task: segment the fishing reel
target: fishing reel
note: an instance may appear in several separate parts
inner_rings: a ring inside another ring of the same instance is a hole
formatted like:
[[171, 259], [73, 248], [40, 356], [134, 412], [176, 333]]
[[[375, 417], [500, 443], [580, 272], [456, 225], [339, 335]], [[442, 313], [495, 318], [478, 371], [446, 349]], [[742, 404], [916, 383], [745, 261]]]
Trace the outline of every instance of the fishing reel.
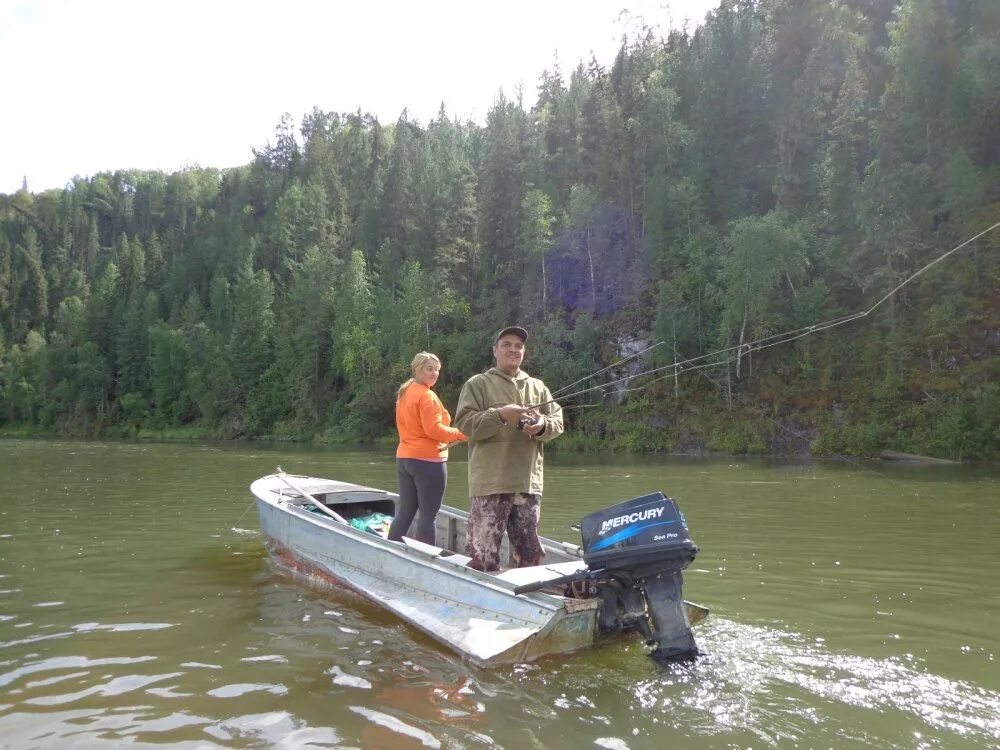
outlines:
[[517, 424], [517, 430], [522, 431], [526, 428], [535, 426], [541, 423], [543, 418], [539, 414], [536, 419], [526, 415], [519, 417]]

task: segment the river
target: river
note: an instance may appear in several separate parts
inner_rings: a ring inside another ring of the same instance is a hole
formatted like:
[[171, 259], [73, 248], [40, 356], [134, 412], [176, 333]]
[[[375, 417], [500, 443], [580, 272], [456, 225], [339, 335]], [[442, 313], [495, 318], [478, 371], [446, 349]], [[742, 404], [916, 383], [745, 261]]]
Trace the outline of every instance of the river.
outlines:
[[[265, 554], [247, 486], [279, 465], [288, 470], [394, 489], [392, 452], [253, 445], [206, 445], [0, 440], [0, 747], [7, 748], [463, 748], [951, 748], [1000, 747], [1000, 470], [988, 468], [730, 458], [548, 456], [542, 534], [579, 542], [570, 526], [591, 511], [658, 489], [676, 499], [702, 552], [685, 575], [685, 596], [713, 610], [694, 633], [704, 655], [691, 665], [665, 667], [648, 658], [638, 639], [623, 639], [582, 653], [494, 670], [472, 668], [422, 634], [349, 592], [309, 587], [275, 569]], [[467, 507], [464, 455], [455, 454], [446, 503]]]

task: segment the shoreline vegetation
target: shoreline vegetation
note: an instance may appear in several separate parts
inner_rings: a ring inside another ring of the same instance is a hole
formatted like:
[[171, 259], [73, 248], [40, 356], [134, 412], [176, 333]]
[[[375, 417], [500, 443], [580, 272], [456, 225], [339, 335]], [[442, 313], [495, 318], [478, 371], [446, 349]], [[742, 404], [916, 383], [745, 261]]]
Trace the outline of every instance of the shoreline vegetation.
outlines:
[[[821, 436], [810, 439], [810, 434], [779, 427], [789, 432], [786, 438], [752, 434], [743, 423], [733, 431], [713, 441], [688, 435], [686, 442], [675, 442], [671, 448], [664, 439], [657, 444], [638, 444], [628, 435], [620, 441], [598, 440], [587, 434], [565, 434], [560, 446], [553, 445], [548, 449], [570, 453], [629, 453], [708, 457], [741, 456], [840, 459], [866, 458], [911, 463], [942, 464], [959, 464], [963, 461], [877, 448], [869, 444], [856, 453], [818, 453], [814, 448], [830, 444], [848, 445], [841, 437], [838, 444]], [[170, 443], [217, 443], [254, 442], [276, 444], [284, 443], [314, 447], [328, 446], [394, 449], [398, 440], [396, 434], [387, 434], [362, 441], [344, 436], [323, 435], [306, 438], [302, 436], [261, 434], [250, 438], [220, 439], [212, 430], [202, 426], [177, 427], [168, 429], [136, 428], [130, 430], [112, 429], [100, 436], [53, 431], [27, 425], [0, 425], [0, 439], [70, 439]]]
[[[900, 283], [1000, 220], [1000, 11], [987, 0], [836, 0], [727, 2], [695, 29], [625, 38], [616, 59], [542, 71], [534, 94], [497, 98], [482, 124], [450, 118], [445, 107], [429, 122], [314, 110], [297, 121], [287, 114], [249, 164], [230, 169], [122, 170], [69, 179], [65, 189], [0, 195], [0, 435], [280, 441], [358, 444], [390, 441], [394, 394], [417, 350], [441, 356], [445, 374], [435, 390], [452, 407], [464, 379], [490, 365], [490, 333], [514, 322], [530, 330], [525, 369], [551, 386], [619, 384], [562, 398], [568, 429], [554, 450], [745, 455], [880, 456], [885, 450], [959, 461], [1000, 461], [1000, 231], [990, 231], [900, 288]], [[871, 315], [766, 349], [755, 343], [864, 311], [885, 297]], [[677, 374], [670, 367], [692, 359], [699, 365]]]

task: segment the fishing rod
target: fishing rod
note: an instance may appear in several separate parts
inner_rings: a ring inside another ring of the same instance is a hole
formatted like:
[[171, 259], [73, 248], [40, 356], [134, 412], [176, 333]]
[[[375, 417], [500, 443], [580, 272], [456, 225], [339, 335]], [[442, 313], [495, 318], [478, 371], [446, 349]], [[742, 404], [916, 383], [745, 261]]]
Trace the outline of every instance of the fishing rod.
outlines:
[[580, 383], [597, 376], [615, 367], [617, 367], [659, 346], [663, 345], [666, 341], [659, 341], [602, 369], [585, 376], [562, 388], [552, 393], [554, 397]]
[[[850, 314], [747, 342], [743, 342], [708, 353], [625, 377], [558, 397], [563, 400], [569, 399], [637, 378], [665, 371], [673, 371], [664, 376], [633, 390], [639, 390], [647, 387], [658, 380], [685, 372], [729, 364], [729, 357], [718, 362], [690, 367], [686, 366], [713, 357], [736, 352], [739, 358], [757, 351], [790, 342], [809, 335], [843, 325], [868, 316], [908, 284], [934, 266], [981, 237], [1000, 227], [999, 221], [934, 259], [906, 278], [867, 309]], [[620, 364], [615, 363], [582, 378], [552, 394], [560, 394], [577, 384], [592, 378]], [[660, 341], [622, 360], [626, 361], [667, 342]], [[556, 397], [528, 407], [534, 409], [556, 402]]]

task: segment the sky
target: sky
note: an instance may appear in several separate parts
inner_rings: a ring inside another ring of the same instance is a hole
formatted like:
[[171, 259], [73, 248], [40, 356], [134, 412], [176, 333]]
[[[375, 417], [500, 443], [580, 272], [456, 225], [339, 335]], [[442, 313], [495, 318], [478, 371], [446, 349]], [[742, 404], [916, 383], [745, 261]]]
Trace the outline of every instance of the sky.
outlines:
[[409, 0], [236, 0], [1, 0], [0, 5], [0, 66], [5, 104], [0, 119], [0, 194], [19, 191], [25, 178], [31, 192], [64, 187], [73, 177], [130, 168], [175, 171], [190, 166], [226, 168], [250, 162], [253, 148], [268, 144], [283, 113], [290, 113], [296, 122], [315, 107], [334, 112], [370, 111], [384, 123], [394, 123], [404, 109], [422, 125], [435, 117], [443, 101], [449, 118], [481, 122], [500, 91], [513, 98], [521, 87], [526, 107], [534, 103], [539, 76], [557, 61], [565, 77], [580, 62], [594, 57], [609, 67], [625, 32], [631, 35], [644, 24], [664, 34], [672, 28], [698, 25], [719, 0]]

